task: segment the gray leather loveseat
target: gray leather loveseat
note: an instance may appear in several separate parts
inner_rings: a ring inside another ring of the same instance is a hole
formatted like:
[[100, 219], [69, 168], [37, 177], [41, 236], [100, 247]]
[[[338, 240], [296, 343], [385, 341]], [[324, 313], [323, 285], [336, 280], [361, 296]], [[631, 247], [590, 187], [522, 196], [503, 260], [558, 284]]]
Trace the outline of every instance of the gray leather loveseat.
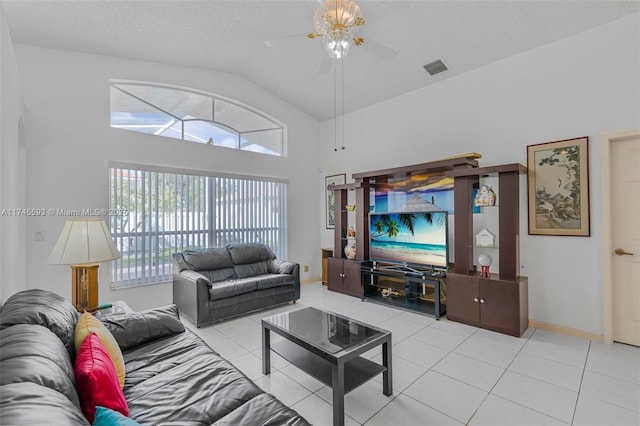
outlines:
[[264, 308], [297, 300], [300, 296], [299, 264], [278, 259], [266, 245], [254, 243], [232, 244], [222, 248], [212, 248], [186, 251], [173, 254], [173, 300], [180, 310], [181, 315], [191, 320], [199, 327], [205, 324], [240, 315]]

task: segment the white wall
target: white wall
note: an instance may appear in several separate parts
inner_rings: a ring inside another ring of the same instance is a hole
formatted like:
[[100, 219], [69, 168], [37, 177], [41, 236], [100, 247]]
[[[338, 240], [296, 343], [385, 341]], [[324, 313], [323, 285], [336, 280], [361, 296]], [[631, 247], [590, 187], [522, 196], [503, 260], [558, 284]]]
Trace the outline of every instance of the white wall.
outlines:
[[[311, 231], [320, 219], [320, 212], [308, 207], [315, 204], [318, 195], [312, 190], [317, 180], [318, 136], [319, 123], [270, 93], [240, 77], [225, 73], [26, 46], [15, 45], [16, 55], [23, 85], [28, 127], [27, 136], [27, 204], [32, 207], [57, 209], [108, 208], [107, 162], [111, 160], [252, 175], [289, 178], [288, 207], [288, 259], [312, 266], [308, 273], [300, 272], [303, 280], [320, 276], [319, 233]], [[288, 158], [280, 158], [191, 143], [109, 128], [109, 79], [142, 80], [195, 88], [237, 100], [270, 114], [288, 126]], [[68, 266], [47, 265], [47, 259], [66, 217], [46, 217], [27, 219], [27, 252], [29, 256], [28, 287], [48, 288], [66, 297], [70, 297], [70, 272]], [[100, 302], [123, 299], [136, 310], [172, 303], [172, 292], [169, 284], [114, 291], [109, 290], [109, 265], [104, 263], [99, 272]], [[44, 242], [33, 242], [35, 231], [45, 231]]]
[[[25, 143], [23, 121], [23, 102], [19, 76], [11, 38], [1, 4], [0, 5], [0, 93], [2, 94], [0, 102], [0, 210], [23, 208], [25, 204]], [[13, 216], [6, 212], [0, 216], [0, 302], [4, 302], [12, 294], [25, 288], [25, 220], [23, 216]]]
[[[600, 179], [599, 139], [600, 133], [640, 127], [640, 14], [635, 14], [597, 28], [535, 49], [482, 68], [346, 115], [346, 151], [333, 152], [333, 122], [322, 123], [325, 174], [343, 172], [352, 173], [425, 162], [456, 154], [474, 151], [482, 154], [481, 165], [488, 165], [518, 162], [526, 165], [526, 145], [589, 135], [591, 234], [590, 238], [528, 236], [526, 189], [523, 178], [521, 201], [521, 252], [522, 274], [529, 277], [529, 311], [531, 319], [574, 328], [593, 333], [602, 334], [601, 274]], [[331, 231], [322, 232], [322, 245], [331, 246]]]

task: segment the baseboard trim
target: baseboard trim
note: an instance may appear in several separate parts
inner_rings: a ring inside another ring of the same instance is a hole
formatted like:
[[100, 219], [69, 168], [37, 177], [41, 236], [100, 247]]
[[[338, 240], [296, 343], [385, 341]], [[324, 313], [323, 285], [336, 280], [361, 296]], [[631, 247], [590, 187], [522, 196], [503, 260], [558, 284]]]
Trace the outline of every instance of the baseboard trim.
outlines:
[[573, 328], [535, 320], [533, 319], [529, 319], [528, 326], [533, 328], [540, 329], [566, 335], [580, 337], [588, 339], [595, 341], [602, 342], [603, 340], [603, 336], [598, 334], [592, 333], [577, 329]]
[[321, 281], [321, 277], [319, 276], [315, 276], [317, 277], [313, 277], [302, 280], [300, 282], [301, 285], [310, 284], [319, 281]]

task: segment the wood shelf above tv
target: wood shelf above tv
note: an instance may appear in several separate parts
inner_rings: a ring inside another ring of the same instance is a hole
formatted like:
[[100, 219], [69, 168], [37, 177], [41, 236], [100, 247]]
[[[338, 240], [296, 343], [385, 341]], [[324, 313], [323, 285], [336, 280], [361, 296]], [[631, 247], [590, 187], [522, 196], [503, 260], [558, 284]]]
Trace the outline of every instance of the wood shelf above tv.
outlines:
[[406, 176], [418, 174], [435, 173], [461, 168], [478, 168], [478, 161], [473, 157], [460, 157], [417, 164], [386, 169], [357, 173], [355, 173], [351, 176], [357, 181], [367, 179], [373, 179], [381, 177], [391, 177]]
[[516, 172], [519, 174], [527, 174], [527, 169], [524, 165], [517, 163], [513, 163], [511, 164], [500, 165], [492, 166], [480, 167], [474, 168], [453, 170], [446, 172], [446, 175], [450, 177], [475, 176], [479, 176], [491, 174], [512, 172]]

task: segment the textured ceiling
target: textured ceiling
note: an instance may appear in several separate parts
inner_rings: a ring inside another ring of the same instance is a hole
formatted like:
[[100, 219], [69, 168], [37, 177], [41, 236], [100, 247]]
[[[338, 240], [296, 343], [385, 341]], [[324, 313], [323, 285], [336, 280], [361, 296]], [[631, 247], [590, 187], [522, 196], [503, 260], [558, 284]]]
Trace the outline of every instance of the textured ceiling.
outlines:
[[[82, 1], [41, 1], [1, 0], [2, 5], [14, 42], [68, 50], [206, 68], [239, 74], [268, 90], [321, 121], [334, 117], [334, 72], [319, 73], [325, 52], [319, 40], [308, 40], [303, 34], [313, 30], [312, 18], [317, 2], [313, 0], [289, 1], [141, 1], [86, 0]], [[345, 112], [352, 111], [491, 63], [518, 53], [603, 24], [640, 10], [640, 2], [634, 1], [385, 1], [359, 1], [367, 23], [359, 35], [399, 52], [390, 62], [374, 54], [374, 43], [353, 49], [344, 61]], [[451, 70], [432, 78], [421, 66], [441, 57]], [[268, 48], [263, 41], [296, 34], [300, 37], [285, 39], [275, 47]]]

